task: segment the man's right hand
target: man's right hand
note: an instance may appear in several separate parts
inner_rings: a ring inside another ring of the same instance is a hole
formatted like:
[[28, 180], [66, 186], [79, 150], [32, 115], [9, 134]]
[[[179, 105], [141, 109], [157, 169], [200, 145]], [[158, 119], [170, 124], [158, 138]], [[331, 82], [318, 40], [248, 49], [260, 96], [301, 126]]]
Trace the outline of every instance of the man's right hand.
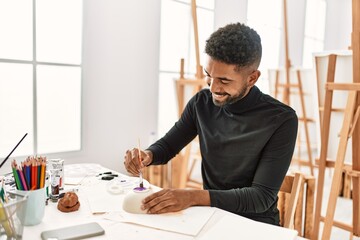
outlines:
[[146, 166], [150, 165], [152, 161], [153, 155], [151, 151], [141, 151], [140, 149], [140, 161], [139, 158], [139, 152], [138, 148], [134, 148], [131, 150], [127, 150], [124, 157], [124, 164], [127, 171], [132, 174], [136, 176], [138, 176], [141, 169]]

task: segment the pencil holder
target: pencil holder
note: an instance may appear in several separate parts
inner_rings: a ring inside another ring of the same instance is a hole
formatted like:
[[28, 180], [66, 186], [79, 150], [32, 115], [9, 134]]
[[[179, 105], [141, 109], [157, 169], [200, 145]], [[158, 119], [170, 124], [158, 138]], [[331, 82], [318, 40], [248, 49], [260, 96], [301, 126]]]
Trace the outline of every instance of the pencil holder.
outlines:
[[26, 191], [17, 190], [18, 193], [24, 194], [27, 196], [26, 207], [21, 211], [17, 211], [19, 218], [24, 220], [22, 225], [29, 226], [36, 225], [40, 223], [42, 220], [44, 215], [45, 209], [46, 195], [46, 191], [44, 187], [39, 189], [34, 190]]
[[21, 216], [19, 217], [16, 213], [25, 209], [27, 200], [26, 196], [20, 195], [16, 193], [9, 193], [9, 199], [7, 203], [0, 203], [0, 239], [8, 239], [6, 240], [15, 239], [23, 239], [23, 229], [24, 225], [23, 224], [24, 220]]

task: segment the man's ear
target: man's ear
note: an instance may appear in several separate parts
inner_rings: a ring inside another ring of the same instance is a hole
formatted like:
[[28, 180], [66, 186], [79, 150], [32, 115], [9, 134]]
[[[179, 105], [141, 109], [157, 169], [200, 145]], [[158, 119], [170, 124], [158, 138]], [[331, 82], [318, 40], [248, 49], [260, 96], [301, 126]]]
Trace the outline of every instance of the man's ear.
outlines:
[[261, 74], [262, 73], [258, 70], [254, 70], [248, 77], [248, 82], [250, 84], [248, 85], [252, 87], [257, 81]]

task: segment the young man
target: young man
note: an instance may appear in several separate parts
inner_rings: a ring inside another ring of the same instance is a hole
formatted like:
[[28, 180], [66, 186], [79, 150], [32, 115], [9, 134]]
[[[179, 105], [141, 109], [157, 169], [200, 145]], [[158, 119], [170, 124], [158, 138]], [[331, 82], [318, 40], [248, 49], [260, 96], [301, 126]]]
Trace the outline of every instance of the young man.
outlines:
[[181, 210], [193, 205], [201, 205], [217, 207], [258, 221], [279, 225], [279, 215], [277, 207], [277, 194], [290, 164], [296, 139], [298, 121], [294, 110], [271, 97], [262, 93], [255, 85], [260, 75], [259, 67], [262, 51], [260, 37], [254, 30], [242, 24], [238, 23], [228, 25], [215, 31], [206, 42], [205, 52], [207, 56], [207, 61], [204, 69], [209, 87], [198, 92], [188, 103], [181, 117], [163, 138], [154, 143], [146, 150], [141, 152], [142, 164], [139, 163], [137, 149], [126, 151], [124, 164], [128, 172], [135, 175], [139, 175], [139, 169], [150, 164], [165, 164], [198, 135], [202, 158], [201, 166], [204, 190], [172, 189], [164, 189], [146, 198], [143, 202], [142, 208], [151, 213], [162, 213]]

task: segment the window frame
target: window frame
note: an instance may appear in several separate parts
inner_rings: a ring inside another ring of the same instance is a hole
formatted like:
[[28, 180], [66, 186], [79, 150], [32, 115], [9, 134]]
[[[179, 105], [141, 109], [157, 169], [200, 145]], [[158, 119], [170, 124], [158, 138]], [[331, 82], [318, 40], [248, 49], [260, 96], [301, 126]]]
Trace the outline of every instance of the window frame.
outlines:
[[[67, 150], [63, 151], [59, 151], [41, 152], [41, 154], [49, 154], [69, 152], [77, 151], [81, 150], [82, 146], [82, 95], [83, 73], [82, 59], [83, 37], [83, 30], [81, 26], [80, 41], [80, 64], [68, 63], [64, 63], [41, 61], [37, 61], [37, 37], [36, 8], [37, 0], [32, 0], [32, 60], [27, 60], [4, 58], [0, 58], [0, 63], [21, 64], [26, 64], [32, 66], [32, 94], [33, 98], [32, 105], [33, 109], [32, 113], [33, 113], [32, 119], [33, 123], [33, 138], [33, 142], [32, 146], [33, 152], [25, 153], [28, 155], [39, 154], [38, 149], [38, 111], [37, 106], [38, 102], [37, 95], [37, 84], [38, 80], [37, 78], [38, 74], [37, 70], [38, 66], [46, 66], [69, 67], [75, 67], [79, 68], [80, 72], [80, 83], [79, 104], [80, 108], [79, 119], [80, 123], [79, 124], [79, 148], [74, 146], [74, 149]], [[83, 0], [79, 0], [81, 3], [81, 14], [83, 17]], [[7, 153], [2, 151], [0, 157], [5, 157]], [[13, 157], [20, 156], [24, 154], [20, 154], [16, 155], [16, 151]], [[82, 17], [80, 24], [82, 27], [83, 23]]]

